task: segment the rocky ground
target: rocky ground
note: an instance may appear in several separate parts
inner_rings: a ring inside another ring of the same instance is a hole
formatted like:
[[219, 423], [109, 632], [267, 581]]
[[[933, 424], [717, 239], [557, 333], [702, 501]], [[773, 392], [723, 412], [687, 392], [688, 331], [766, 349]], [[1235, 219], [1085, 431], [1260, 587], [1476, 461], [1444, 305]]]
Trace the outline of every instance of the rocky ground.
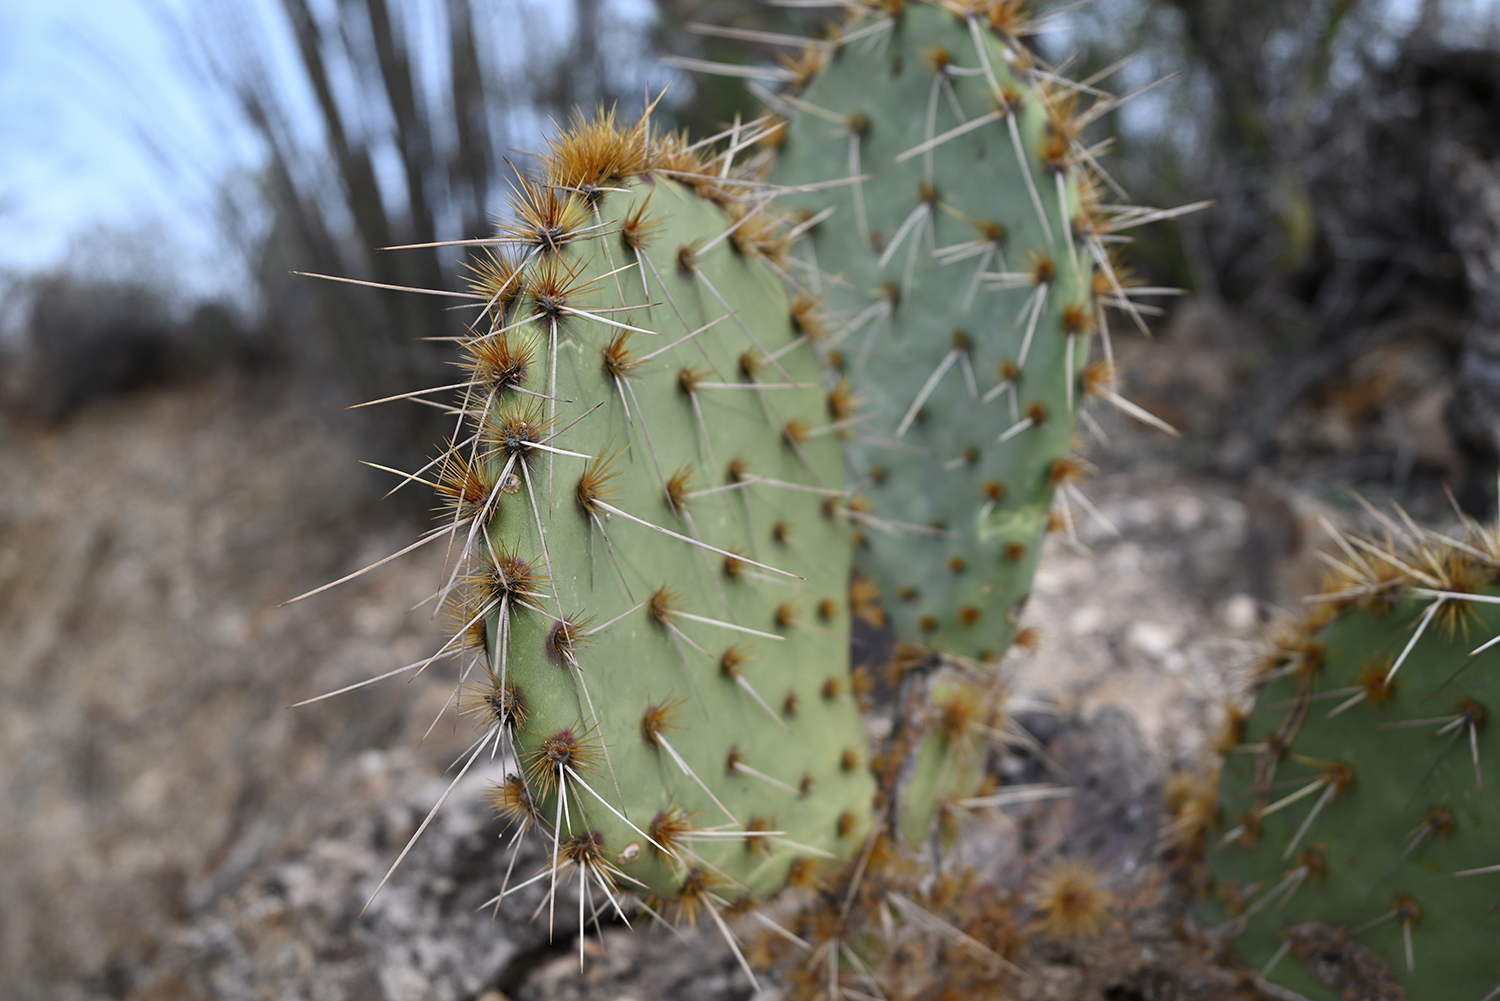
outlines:
[[[381, 479], [359, 467], [356, 429], [333, 423], [327, 403], [264, 380], [240, 379], [116, 398], [47, 428], [15, 419], [0, 426], [0, 863], [0, 996], [21, 999], [567, 999], [748, 999], [751, 986], [713, 934], [605, 931], [581, 976], [575, 938], [528, 919], [542, 887], [492, 913], [483, 909], [507, 856], [483, 793], [501, 763], [483, 764], [465, 776], [391, 884], [364, 910], [376, 883], [448, 783], [444, 771], [469, 738], [446, 720], [422, 739], [452, 685], [450, 666], [289, 712], [287, 704], [425, 657], [441, 640], [422, 603], [437, 583], [444, 554], [428, 551], [289, 608], [277, 603], [406, 545], [419, 528], [380, 506]], [[1021, 713], [1075, 796], [988, 821], [963, 843], [975, 862], [1016, 883], [1059, 846], [1101, 865], [1126, 902], [1122, 923], [1090, 951], [1038, 944], [1028, 958], [1027, 998], [1153, 999], [1254, 996], [1254, 988], [1179, 939], [1154, 860], [1162, 776], [1198, 761], [1222, 704], [1235, 695], [1264, 614], [1311, 583], [1318, 514], [1339, 511], [1267, 474], [1248, 488], [1187, 471], [1150, 433], [1106, 417], [1112, 450], [1090, 449], [1100, 471], [1084, 488], [1098, 516], [1074, 502], [1078, 538], [1052, 537], [1027, 615], [1044, 642], [1006, 661]]]

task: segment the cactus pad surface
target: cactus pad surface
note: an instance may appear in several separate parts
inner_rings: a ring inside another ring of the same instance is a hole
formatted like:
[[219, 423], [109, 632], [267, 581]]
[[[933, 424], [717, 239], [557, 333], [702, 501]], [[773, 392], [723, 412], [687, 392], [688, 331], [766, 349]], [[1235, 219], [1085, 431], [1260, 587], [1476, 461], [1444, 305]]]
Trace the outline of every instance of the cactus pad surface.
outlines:
[[1463, 542], [1426, 534], [1380, 543], [1343, 539], [1340, 576], [1305, 621], [1282, 632], [1260, 675], [1254, 711], [1232, 721], [1219, 791], [1219, 818], [1204, 840], [1217, 891], [1206, 915], [1239, 934], [1234, 943], [1244, 961], [1313, 999], [1334, 999], [1334, 993], [1314, 979], [1303, 959], [1312, 923], [1342, 930], [1384, 960], [1411, 998], [1483, 998], [1500, 985], [1500, 935], [1491, 924], [1500, 889], [1500, 802], [1494, 792], [1500, 771], [1500, 747], [1485, 726], [1490, 708], [1500, 704], [1495, 648], [1472, 654], [1500, 631], [1500, 557], [1494, 534], [1473, 527]]

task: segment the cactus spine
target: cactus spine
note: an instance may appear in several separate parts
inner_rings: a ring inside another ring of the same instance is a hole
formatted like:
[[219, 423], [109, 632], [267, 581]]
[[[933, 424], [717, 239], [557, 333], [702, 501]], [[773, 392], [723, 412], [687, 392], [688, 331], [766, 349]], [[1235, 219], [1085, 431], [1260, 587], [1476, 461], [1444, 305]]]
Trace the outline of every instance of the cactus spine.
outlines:
[[460, 706], [481, 728], [463, 769], [485, 754], [510, 751], [521, 769], [493, 792], [497, 809], [547, 842], [549, 866], [526, 882], [566, 882], [618, 909], [622, 894], [652, 900], [652, 911], [692, 920], [706, 912], [728, 934], [718, 912], [738, 899], [760, 897], [852, 854], [870, 830], [874, 786], [848, 667], [848, 615], [843, 596], [850, 558], [850, 530], [832, 508], [844, 491], [836, 437], [829, 433], [818, 362], [798, 333], [775, 264], [784, 246], [763, 201], [748, 200], [724, 161], [676, 136], [652, 136], [647, 119], [627, 130], [610, 115], [576, 124], [553, 142], [540, 175], [517, 182], [511, 218], [472, 265], [470, 333], [462, 339], [455, 438], [420, 477], [435, 486], [445, 505], [440, 529], [458, 559], [442, 592], [456, 618], [454, 639], [440, 652], [461, 662]]
[[1104, 330], [1103, 301], [1114, 291], [1100, 237], [1104, 228], [1077, 135], [1098, 112], [1076, 115], [1074, 94], [1050, 81], [1015, 38], [1025, 21], [1017, 4], [893, 4], [880, 16], [850, 18], [835, 48], [815, 49], [826, 65], [798, 91], [766, 96], [773, 108], [792, 116], [772, 178], [787, 187], [835, 183], [828, 191], [785, 198], [810, 220], [810, 281], [832, 323], [822, 349], [845, 380], [854, 409], [844, 441], [861, 531], [856, 564], [879, 591], [899, 637], [973, 661], [996, 661], [1015, 638], [1055, 496], [1083, 471], [1069, 453], [1094, 334]]
[[1500, 535], [1471, 524], [1462, 541], [1390, 522], [1385, 542], [1341, 537], [1336, 577], [1300, 623], [1279, 633], [1256, 681], [1256, 704], [1249, 716], [1231, 715], [1216, 814], [1205, 804], [1186, 804], [1182, 830], [1206, 847], [1216, 890], [1205, 914], [1233, 933], [1241, 958], [1273, 979], [1316, 1000], [1340, 996], [1308, 972], [1324, 942], [1356, 942], [1378, 954], [1412, 998], [1492, 998], [1500, 980], [1496, 958], [1500, 937], [1487, 921], [1500, 897], [1500, 806], [1486, 789], [1500, 772], [1500, 747], [1484, 729], [1489, 709], [1500, 697], [1487, 640], [1500, 634]]
[[[953, 982], [1005, 977], [1013, 936], [1004, 907], [930, 888], [895, 842], [925, 839], [933, 816], [980, 784], [987, 740], [1007, 733], [994, 663], [1014, 638], [1056, 492], [1082, 471], [1067, 449], [1085, 396], [1112, 396], [1109, 365], [1086, 366], [1109, 303], [1134, 310], [1110, 268], [1102, 237], [1146, 218], [1136, 209], [1108, 215], [1096, 204], [1077, 133], [1112, 102], [1075, 117], [1073, 98], [1015, 42], [1024, 18], [1008, 3], [915, 5], [851, 24], [829, 66], [800, 94], [766, 95], [794, 116], [770, 185], [735, 164], [735, 155], [781, 127], [736, 126], [723, 153], [603, 118], [578, 122], [551, 145], [540, 175], [517, 183], [513, 217], [475, 263], [454, 439], [421, 476], [438, 488], [458, 562], [442, 592], [456, 615], [454, 640], [440, 653], [462, 660], [461, 706], [481, 727], [466, 764], [507, 749], [521, 768], [493, 793], [497, 809], [548, 843], [549, 865], [519, 884], [572, 882], [618, 909], [633, 894], [657, 915], [712, 918], [739, 951], [719, 912], [792, 884], [814, 890], [801, 914], [812, 958], [836, 990], [842, 970], [869, 984], [880, 951], [856, 936], [895, 915], [918, 930], [945, 924], [921, 905], [952, 906], [1008, 937], [992, 946], [962, 935], [981, 962]], [[882, 593], [905, 642], [897, 659], [897, 715], [889, 739], [871, 761], [848, 667], [849, 615], [883, 620]], [[789, 232], [778, 225], [767, 193], [781, 196], [804, 216]], [[792, 74], [805, 83], [834, 50], [814, 47]], [[855, 544], [864, 551], [844, 605]]]

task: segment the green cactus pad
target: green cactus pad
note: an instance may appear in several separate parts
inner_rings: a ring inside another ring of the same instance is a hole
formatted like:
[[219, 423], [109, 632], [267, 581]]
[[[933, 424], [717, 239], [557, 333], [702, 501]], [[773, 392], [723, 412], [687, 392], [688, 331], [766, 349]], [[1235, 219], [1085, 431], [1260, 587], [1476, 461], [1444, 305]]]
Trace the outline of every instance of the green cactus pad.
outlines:
[[878, 585], [898, 636], [972, 660], [996, 660], [1013, 640], [1049, 523], [1055, 488], [1079, 471], [1067, 455], [1083, 394], [1080, 381], [1101, 316], [1092, 289], [1094, 250], [1087, 179], [1076, 161], [1071, 106], [1063, 91], [1043, 86], [1025, 51], [1006, 32], [1011, 4], [992, 21], [978, 6], [965, 18], [938, 4], [907, 4], [900, 13], [849, 25], [826, 67], [799, 93], [771, 99], [772, 106], [792, 116], [772, 179], [790, 187], [845, 182], [818, 192], [787, 195], [785, 203], [811, 216], [833, 206], [833, 214], [814, 225], [805, 261], [817, 268], [809, 282], [829, 316], [822, 348], [849, 383], [858, 416], [844, 435], [862, 541], [856, 564]]
[[766, 260], [778, 253], [770, 225], [679, 140], [648, 142], [644, 127], [621, 133], [609, 119], [578, 126], [551, 151], [547, 178], [518, 187], [517, 221], [502, 232], [506, 250], [479, 263], [476, 289], [489, 300], [465, 350], [469, 368], [484, 377], [465, 390], [465, 428], [444, 466], [448, 492], [466, 497], [460, 512], [481, 512], [484, 532], [468, 532], [459, 605], [469, 642], [483, 646], [484, 662], [464, 699], [495, 744], [510, 734], [524, 773], [495, 794], [500, 808], [541, 831], [552, 853], [554, 878], [678, 902], [686, 917], [744, 895], [771, 895], [794, 873], [848, 857], [868, 832], [874, 789], [848, 670], [848, 615], [843, 595], [850, 558], [850, 530], [829, 508], [843, 491], [836, 436], [827, 432], [817, 358], [796, 337], [782, 283]]
[[[1500, 899], [1500, 874], [1454, 875], [1500, 864], [1500, 745], [1483, 724], [1490, 707], [1500, 707], [1500, 682], [1494, 649], [1474, 658], [1469, 653], [1500, 631], [1494, 537], [1477, 533], [1463, 549], [1436, 536], [1406, 548], [1345, 546], [1348, 571], [1313, 617], [1280, 638], [1276, 655], [1264, 665], [1254, 708], [1226, 754], [1219, 791], [1219, 818], [1204, 840], [1217, 891], [1203, 911], [1210, 922], [1231, 921], [1240, 957], [1259, 970], [1276, 960], [1269, 977], [1312, 998], [1333, 1000], [1337, 995], [1314, 980], [1299, 957], [1308, 921], [1347, 931], [1384, 961], [1412, 998], [1484, 998], [1500, 984], [1500, 931], [1494, 910]], [[1475, 596], [1447, 598], [1433, 611], [1441, 593]], [[1382, 683], [1394, 665], [1397, 669], [1389, 688]]]

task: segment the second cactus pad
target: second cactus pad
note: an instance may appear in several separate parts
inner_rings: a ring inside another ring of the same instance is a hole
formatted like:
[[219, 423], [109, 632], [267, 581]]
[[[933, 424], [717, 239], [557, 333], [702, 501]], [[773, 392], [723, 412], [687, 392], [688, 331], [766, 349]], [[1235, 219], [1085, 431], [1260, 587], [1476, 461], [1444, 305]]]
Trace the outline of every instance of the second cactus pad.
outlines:
[[862, 529], [858, 565], [879, 587], [898, 634], [944, 652], [976, 659], [995, 659], [1011, 644], [1035, 568], [1056, 489], [1079, 471], [1067, 454], [1083, 393], [1080, 380], [1099, 321], [1088, 183], [1077, 157], [1077, 128], [1070, 94], [1047, 85], [1011, 32], [1020, 25], [1016, 4], [966, 5], [912, 3], [882, 17], [849, 23], [822, 71], [801, 91], [773, 99], [773, 106], [792, 117], [773, 177], [781, 185], [821, 189], [783, 199], [819, 221], [811, 227], [810, 284], [829, 316], [822, 348], [848, 383], [855, 409], [846, 431], [846, 456], [857, 493], [852, 514]]
[[496, 744], [510, 740], [525, 771], [496, 791], [496, 803], [548, 844], [551, 881], [658, 899], [690, 919], [744, 895], [769, 895], [800, 873], [849, 855], [869, 830], [873, 786], [849, 676], [845, 586], [851, 533], [830, 506], [843, 490], [836, 438], [827, 432], [817, 358], [797, 340], [783, 286], [765, 259], [779, 252], [761, 204], [746, 204], [701, 150], [605, 119], [577, 126], [556, 142], [542, 176], [518, 185], [514, 219], [476, 270], [483, 315], [463, 345], [465, 430], [443, 461], [442, 487], [455, 503], [465, 586], [457, 607], [482, 663], [466, 704]]
[[1500, 984], [1500, 935], [1493, 912], [1500, 897], [1500, 746], [1486, 725], [1490, 711], [1500, 707], [1499, 649], [1472, 654], [1500, 632], [1500, 554], [1493, 534], [1474, 529], [1463, 542], [1433, 534], [1394, 543], [1344, 539], [1341, 574], [1304, 622], [1280, 636], [1275, 654], [1263, 665], [1254, 711], [1230, 734], [1219, 791], [1219, 825], [1205, 833], [1216, 888], [1208, 918], [1228, 922], [1243, 960], [1310, 998], [1333, 1000], [1337, 994], [1314, 980], [1306, 963], [1330, 942], [1349, 941], [1375, 952], [1413, 998], [1484, 998]]

